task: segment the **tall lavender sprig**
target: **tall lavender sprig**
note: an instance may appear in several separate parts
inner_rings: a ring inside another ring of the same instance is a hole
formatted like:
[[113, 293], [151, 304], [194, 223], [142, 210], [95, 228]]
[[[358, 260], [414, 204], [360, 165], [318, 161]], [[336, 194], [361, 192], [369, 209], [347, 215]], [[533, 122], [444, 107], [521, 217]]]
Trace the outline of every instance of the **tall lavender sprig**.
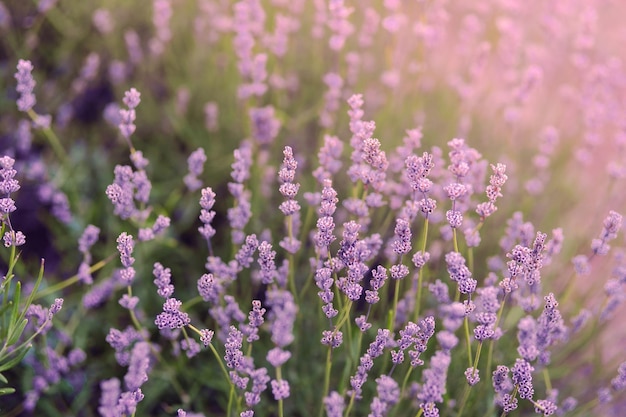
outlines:
[[231, 166], [233, 169], [231, 175], [234, 181], [228, 183], [229, 192], [233, 195], [235, 202], [234, 207], [228, 209], [227, 216], [232, 229], [231, 234], [233, 243], [237, 245], [243, 243], [245, 236], [244, 229], [251, 217], [250, 191], [244, 189], [244, 183], [250, 176], [250, 170], [252, 163], [252, 150], [250, 141], [244, 141], [240, 147], [234, 151], [235, 162]]
[[295, 182], [295, 174], [297, 167], [297, 162], [294, 158], [292, 148], [287, 145], [283, 152], [284, 158], [282, 166], [279, 172], [279, 179], [281, 184], [279, 190], [281, 194], [285, 197], [285, 201], [280, 204], [279, 208], [286, 217], [287, 236], [280, 242], [280, 246], [288, 252], [292, 254], [296, 253], [300, 247], [301, 243], [295, 236], [297, 232], [294, 228], [294, 217], [299, 215], [300, 210], [300, 206], [295, 197], [300, 187], [299, 183]]
[[194, 191], [198, 189], [202, 186], [202, 182], [198, 178], [202, 173], [204, 169], [204, 164], [207, 159], [205, 152], [203, 148], [199, 148], [190, 154], [187, 161], [189, 172], [184, 178], [183, 180], [185, 184], [190, 191]]
[[23, 112], [27, 112], [33, 108], [36, 103], [36, 98], [33, 92], [36, 83], [32, 76], [32, 72], [34, 68], [31, 62], [32, 61], [19, 59], [17, 67], [17, 72], [14, 74], [17, 81], [17, 85], [16, 89], [20, 96], [17, 101], [18, 109]]
[[14, 230], [10, 220], [10, 214], [17, 209], [14, 201], [9, 195], [16, 192], [20, 189], [19, 182], [14, 178], [17, 172], [13, 167], [16, 160], [8, 156], [2, 156], [0, 160], [0, 219], [2, 226], [7, 225], [3, 238], [5, 247], [15, 247], [25, 244], [25, 235], [20, 231]]

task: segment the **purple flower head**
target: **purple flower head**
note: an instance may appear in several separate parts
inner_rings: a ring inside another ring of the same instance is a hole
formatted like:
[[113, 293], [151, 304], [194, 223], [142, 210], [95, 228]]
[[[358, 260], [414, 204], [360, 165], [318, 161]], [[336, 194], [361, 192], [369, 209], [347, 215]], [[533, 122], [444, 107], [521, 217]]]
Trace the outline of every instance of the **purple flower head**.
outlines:
[[204, 346], [207, 347], [211, 344], [214, 335], [214, 331], [206, 329], [202, 329], [200, 339]]
[[412, 235], [409, 222], [404, 219], [400, 218], [396, 220], [396, 224], [394, 232], [395, 237], [393, 243], [393, 248], [394, 252], [398, 254], [403, 255], [411, 251], [411, 239]]
[[252, 137], [262, 145], [266, 145], [271, 144], [278, 134], [282, 123], [275, 117], [275, 108], [270, 106], [260, 108], [254, 108], [250, 109], [249, 114], [252, 126]]
[[14, 178], [17, 173], [17, 171], [13, 168], [15, 161], [14, 159], [8, 156], [2, 156], [0, 159], [0, 196], [8, 195], [17, 191], [20, 189], [19, 183]]
[[224, 358], [227, 366], [234, 370], [239, 370], [243, 364], [244, 355], [242, 351], [241, 351], [243, 339], [243, 333], [238, 330], [233, 326], [229, 326], [228, 337], [225, 344], [225, 356]]
[[476, 385], [480, 380], [479, 374], [479, 370], [473, 367], [469, 367], [471, 368], [467, 368], [464, 374], [469, 385], [472, 386]]
[[292, 354], [288, 351], [283, 350], [279, 347], [275, 347], [269, 351], [266, 357], [267, 361], [274, 367], [276, 368], [281, 366], [289, 360]]
[[23, 245], [26, 243], [25, 235], [20, 231], [7, 230], [3, 236], [4, 246], [8, 248], [8, 247], [15, 246], [15, 247]]
[[260, 274], [261, 276], [261, 282], [264, 284], [271, 284], [277, 276], [275, 261], [276, 252], [272, 249], [272, 245], [266, 241], [262, 241], [258, 247], [258, 262], [261, 268]]
[[329, 346], [334, 349], [338, 347], [342, 344], [343, 340], [343, 333], [338, 330], [333, 331], [329, 330], [322, 331], [322, 335], [321, 344]]
[[114, 378], [107, 380], [100, 381], [100, 387], [101, 393], [98, 410], [101, 416], [106, 417], [112, 417], [116, 416], [116, 407], [121, 393], [120, 380], [116, 378]]
[[332, 391], [329, 396], [325, 397], [323, 401], [327, 415], [329, 417], [342, 417], [345, 406], [344, 398], [340, 394], [335, 391]]
[[444, 187], [444, 191], [445, 191], [449, 199], [453, 201], [459, 199], [467, 193], [467, 186], [463, 184], [459, 183], [452, 183]]
[[203, 171], [205, 163], [207, 159], [205, 152], [203, 148], [199, 148], [190, 154], [187, 161], [189, 172], [184, 178], [184, 182], [187, 187], [190, 191], [194, 191], [200, 188], [202, 183], [197, 177], [201, 175]]
[[376, 379], [377, 387], [376, 385], [377, 395], [373, 400], [371, 404], [371, 412], [370, 416], [375, 417], [383, 417], [391, 407], [398, 402], [400, 394], [398, 383], [392, 378], [386, 375], [382, 375]]
[[153, 282], [157, 287], [157, 292], [159, 296], [166, 299], [172, 296], [174, 291], [174, 287], [171, 283], [171, 272], [169, 268], [164, 268], [162, 264], [156, 262], [153, 266], [153, 274], [155, 278]]
[[30, 61], [19, 59], [17, 66], [17, 71], [15, 74], [15, 78], [17, 81], [17, 85], [16, 90], [20, 95], [17, 101], [18, 109], [23, 112], [31, 110], [36, 103], [36, 98], [33, 92], [33, 90], [36, 84], [32, 76], [33, 65]]
[[378, 302], [380, 298], [378, 292], [382, 287], [387, 279], [387, 271], [384, 267], [379, 265], [377, 268], [372, 270], [372, 276], [370, 280], [370, 289], [365, 291], [366, 294], [365, 299], [369, 304], [373, 304]]
[[134, 391], [126, 391], [121, 394], [116, 407], [116, 415], [131, 415], [135, 414], [137, 405], [145, 397], [140, 388]]
[[282, 166], [279, 172], [279, 180], [281, 183], [279, 191], [286, 198], [285, 202], [281, 203], [280, 209], [286, 217], [294, 214], [300, 210], [300, 206], [294, 199], [299, 189], [299, 183], [294, 183], [295, 175], [295, 171], [297, 167], [297, 162], [294, 158], [292, 148], [288, 146], [286, 146], [283, 152], [284, 158]]
[[417, 269], [419, 269], [423, 268], [425, 264], [429, 261], [430, 257], [430, 253], [426, 252], [418, 251], [413, 255], [412, 260], [413, 263]]
[[140, 104], [140, 93], [135, 88], [131, 88], [128, 92], [127, 90], [123, 99], [124, 104], [128, 107], [128, 110], [124, 109], [119, 109], [120, 119], [120, 123], [118, 126], [122, 135], [127, 141], [134, 132], [136, 128], [134, 123], [136, 116], [135, 108]]
[[535, 406], [535, 412], [539, 414], [543, 414], [545, 416], [549, 416], [554, 415], [558, 408], [554, 402], [547, 399], [543, 399], [536, 401]]
[[88, 225], [79, 239], [78, 244], [80, 252], [84, 254], [88, 253], [91, 247], [97, 242], [100, 231], [100, 229], [93, 225]]
[[134, 310], [139, 301], [139, 298], [135, 296], [130, 297], [128, 294], [123, 294], [122, 298], [119, 300], [119, 304], [124, 308], [125, 308], [129, 310]]
[[197, 283], [197, 287], [199, 294], [203, 299], [205, 301], [209, 301], [214, 304], [218, 304], [220, 295], [223, 291], [223, 287], [219, 281], [215, 278], [213, 274], [209, 273], [207, 274], [203, 274]]
[[117, 239], [117, 248], [120, 255], [120, 259], [123, 266], [127, 268], [133, 264], [135, 260], [132, 256], [132, 253], [134, 249], [134, 241], [132, 235], [127, 234], [126, 232], [122, 232]]
[[293, 328], [298, 310], [298, 306], [294, 302], [292, 294], [286, 290], [278, 289], [273, 289], [267, 291], [267, 304], [270, 311], [268, 314], [269, 330], [271, 335], [271, 339], [278, 347], [284, 347], [292, 343], [294, 339]]
[[130, 391], [134, 391], [140, 388], [148, 379], [148, 373], [150, 370], [150, 359], [151, 355], [150, 348], [150, 344], [141, 340], [140, 342], [135, 343], [131, 352], [129, 365], [127, 373], [124, 378], [125, 387]]
[[282, 379], [280, 380], [271, 380], [272, 393], [276, 401], [287, 398], [290, 396], [290, 388], [289, 384], [287, 380]]
[[179, 329], [191, 323], [190, 316], [186, 313], [179, 310], [182, 305], [182, 302], [174, 298], [168, 298], [163, 305], [163, 312], [156, 316], [155, 323], [160, 330], [165, 328], [172, 329]]
[[132, 109], [136, 108], [139, 104], [141, 100], [140, 99], [141, 94], [134, 88], [131, 88], [131, 89], [125, 92], [123, 100], [122, 100], [125, 105], [130, 109]]
[[447, 265], [448, 273], [450, 274], [450, 278], [458, 284], [459, 290], [462, 294], [470, 294], [474, 292], [476, 288], [477, 282], [473, 277], [469, 269], [465, 264], [465, 259], [459, 252], [451, 252], [445, 255], [445, 260]]
[[446, 213], [446, 220], [447, 218], [449, 224], [453, 229], [457, 228], [461, 226], [463, 221], [463, 216], [461, 212], [457, 210], [448, 210]]
[[324, 144], [318, 153], [318, 158], [321, 166], [313, 173], [316, 179], [321, 182], [325, 179], [329, 179], [331, 175], [336, 173], [340, 170], [342, 163], [340, 159], [343, 149], [343, 143], [336, 136], [324, 135]]
[[424, 370], [422, 376], [423, 382], [420, 390], [417, 395], [418, 400], [427, 403], [443, 402], [443, 396], [446, 391], [446, 382], [448, 369], [451, 359], [449, 354], [442, 351], [436, 351], [430, 360], [430, 367]]
[[599, 238], [597, 239], [593, 239], [591, 247], [594, 254], [602, 255], [606, 255], [611, 247], [608, 242], [616, 238], [619, 231], [622, 225], [622, 216], [618, 213], [614, 211], [610, 211], [608, 216], [605, 219], [603, 223], [603, 228]]
[[532, 383], [532, 373], [534, 369], [528, 362], [523, 359], [517, 358], [515, 365], [511, 368], [512, 376], [512, 381], [518, 388], [520, 398], [527, 399], [531, 400], [534, 394], [534, 389]]
[[263, 316], [267, 310], [261, 307], [261, 302], [258, 300], [253, 300], [252, 303], [253, 308], [249, 313], [248, 317], [249, 323], [247, 326], [243, 326], [242, 330], [243, 334], [247, 337], [247, 342], [251, 343], [252, 342], [259, 339], [258, 332], [258, 328], [263, 324], [264, 320]]

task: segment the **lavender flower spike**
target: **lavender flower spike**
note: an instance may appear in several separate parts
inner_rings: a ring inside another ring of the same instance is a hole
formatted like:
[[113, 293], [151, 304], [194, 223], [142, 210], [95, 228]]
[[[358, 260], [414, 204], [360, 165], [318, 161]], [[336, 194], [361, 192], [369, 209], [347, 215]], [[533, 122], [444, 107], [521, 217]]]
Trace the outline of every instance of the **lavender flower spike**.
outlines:
[[20, 59], [17, 66], [17, 71], [15, 74], [15, 78], [17, 81], [17, 85], [16, 90], [20, 95], [17, 101], [18, 109], [23, 112], [27, 112], [33, 108], [36, 103], [36, 98], [33, 92], [33, 90], [36, 84], [32, 76], [33, 64], [29, 61]]

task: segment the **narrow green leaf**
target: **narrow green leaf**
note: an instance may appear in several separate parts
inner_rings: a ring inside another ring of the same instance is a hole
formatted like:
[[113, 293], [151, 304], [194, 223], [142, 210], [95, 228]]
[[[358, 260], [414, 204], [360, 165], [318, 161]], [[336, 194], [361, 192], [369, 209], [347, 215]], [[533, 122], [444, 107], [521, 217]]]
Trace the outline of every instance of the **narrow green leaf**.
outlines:
[[8, 336], [7, 345], [10, 346], [16, 343], [23, 332], [25, 327], [28, 323], [28, 319], [24, 319], [20, 322], [18, 322], [13, 325], [9, 330]]
[[39, 272], [38, 277], [32, 290], [24, 306], [24, 308], [21, 314], [19, 319], [21, 320], [24, 318], [29, 306], [32, 304], [33, 300], [38, 289], [41, 283], [43, 278], [44, 266], [44, 259], [41, 259], [40, 269]]
[[5, 384], [9, 382], [8, 381], [4, 375], [0, 373], [0, 382], [5, 383]]
[[15, 392], [16, 391], [15, 388], [7, 387], [3, 388], [0, 388], [0, 396], [5, 395], [11, 394]]
[[17, 322], [17, 318], [19, 313], [19, 307], [21, 296], [21, 282], [18, 281], [16, 285], [16, 286], [13, 299], [13, 307], [10, 320], [10, 326], [11, 328], [12, 324]]
[[4, 364], [0, 364], [0, 372], [10, 369], [17, 365], [24, 357], [28, 351], [30, 347], [31, 346], [27, 346], [22, 349], [21, 350], [16, 356], [5, 363]]

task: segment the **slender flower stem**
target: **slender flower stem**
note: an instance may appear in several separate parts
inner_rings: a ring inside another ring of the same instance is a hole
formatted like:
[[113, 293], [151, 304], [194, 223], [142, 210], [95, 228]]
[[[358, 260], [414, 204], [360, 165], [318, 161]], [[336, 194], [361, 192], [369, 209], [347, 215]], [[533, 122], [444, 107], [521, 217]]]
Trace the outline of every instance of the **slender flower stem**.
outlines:
[[[491, 380], [492, 375], [491, 374], [491, 369], [493, 356], [493, 352], [495, 340], [491, 339], [489, 342], [488, 354], [487, 356], [486, 373], [487, 377]], [[497, 329], [500, 323], [504, 308], [507, 297], [507, 293], [504, 296], [497, 315], [497, 319], [494, 328]]]
[[[284, 417], [284, 407], [283, 400], [282, 398], [278, 400], [278, 411], [279, 417]], [[279, 367], [276, 367], [276, 379], [279, 381], [283, 380], [282, 379], [282, 375], [281, 366], [277, 366]]]
[[[56, 284], [46, 288], [41, 291], [35, 295], [34, 299], [36, 300], [47, 296], [53, 294], [74, 284], [79, 281], [78, 273], [69, 278]], [[97, 271], [102, 268], [115, 257], [115, 253], [106, 258], [94, 264], [89, 268], [89, 272], [92, 273]]]
[[[43, 128], [43, 132], [51, 146], [57, 157], [64, 163], [67, 159], [67, 154], [62, 145], [58, 137], [50, 127]], [[36, 124], [40, 116], [36, 112], [30, 109], [26, 112]]]
[[[420, 268], [418, 274], [418, 278], [417, 295], [415, 311], [414, 320], [416, 322], [418, 322], [421, 308], [421, 301], [423, 289], [423, 273], [425, 265]], [[421, 250], [422, 254], [425, 254], [429, 223], [428, 216], [425, 219], [421, 241]]]
[[466, 344], [468, 359], [468, 366], [472, 368], [472, 355], [471, 340], [469, 328], [469, 320], [468, 316], [465, 316], [464, 321], [464, 329]]
[[320, 406], [319, 417], [323, 417], [324, 408], [323, 397], [327, 396], [329, 391], [330, 383], [330, 376], [332, 365], [332, 347], [328, 345], [328, 349], [325, 366], [324, 383], [323, 394], [322, 401]]

